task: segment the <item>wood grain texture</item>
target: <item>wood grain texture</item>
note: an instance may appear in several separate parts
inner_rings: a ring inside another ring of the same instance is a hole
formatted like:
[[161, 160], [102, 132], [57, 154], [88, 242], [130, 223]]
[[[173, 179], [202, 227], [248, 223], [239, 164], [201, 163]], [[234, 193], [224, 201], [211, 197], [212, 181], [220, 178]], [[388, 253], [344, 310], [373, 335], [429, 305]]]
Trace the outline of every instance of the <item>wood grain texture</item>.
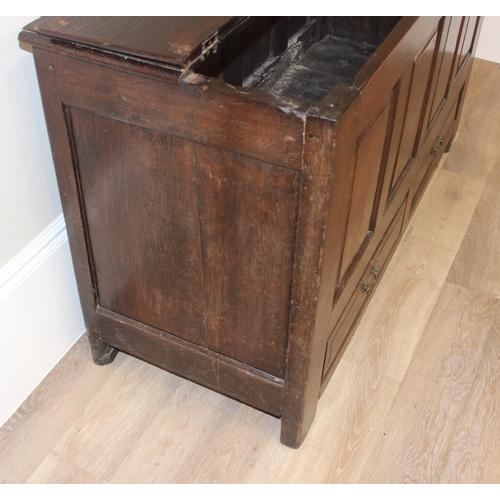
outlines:
[[[498, 99], [498, 88], [500, 88], [500, 66], [491, 62], [476, 60], [474, 64], [474, 69], [469, 86], [473, 88], [467, 91], [467, 97], [464, 102], [462, 124], [450, 154], [443, 168], [447, 170], [486, 181], [495, 162], [499, 159], [498, 132], [500, 125], [500, 107], [495, 104]], [[482, 130], [480, 134], [473, 133], [478, 130]]]
[[277, 416], [281, 415], [281, 404], [283, 388], [283, 380], [256, 369], [237, 361], [138, 322], [99, 307], [98, 312], [99, 321], [106, 341], [123, 351], [149, 361], [155, 365], [232, 397]]
[[[431, 84], [437, 97], [426, 105], [437, 132], [450, 115], [471, 66], [466, 64], [451, 88], [444, 77], [450, 72], [457, 33], [447, 27], [461, 25], [458, 18], [443, 18], [438, 58], [424, 57], [422, 78], [407, 80], [416, 57], [425, 52], [438, 26], [438, 18], [348, 19], [356, 38], [341, 42], [328, 30], [347, 27], [325, 18], [287, 21], [286, 37], [290, 43], [307, 34], [312, 45], [299, 66], [321, 72], [332, 58], [313, 44], [320, 39], [343, 58], [332, 70], [338, 76], [356, 81], [348, 93], [355, 99], [341, 108], [328, 99], [330, 83], [321, 89], [325, 98], [315, 107], [252, 87], [247, 78], [288, 43], [276, 43], [278, 19], [260, 18], [241, 24], [227, 38], [205, 40], [200, 52], [185, 51], [186, 58], [204, 53], [176, 82], [154, 78], [88, 56], [107, 46], [107, 60], [123, 59], [123, 53], [155, 61], [184, 65], [185, 59], [172, 60], [158, 41], [156, 20], [107, 19], [54, 19], [31, 26], [41, 40], [54, 35], [59, 43], [39, 44], [54, 52], [51, 77], [43, 76], [57, 91], [56, 106], [64, 110], [66, 135], [54, 147], [72, 146], [72, 165], [65, 166], [76, 176], [78, 191], [72, 191], [81, 212], [86, 248], [80, 249], [92, 271], [93, 310], [88, 312], [92, 322], [97, 308], [101, 336], [90, 334], [99, 363], [107, 344], [282, 418], [282, 443], [298, 448], [312, 423], [324, 376], [325, 348], [346, 305], [354, 303], [342, 320], [343, 330], [327, 346], [338, 359], [370, 293], [363, 284], [377, 263], [385, 264], [395, 245], [383, 245], [400, 235], [407, 219], [401, 215], [396, 232], [387, 229], [411, 195], [410, 189], [428, 178], [419, 156], [405, 184], [397, 179], [390, 204], [379, 208], [392, 138], [407, 156], [417, 141], [422, 120], [420, 110]], [[413, 122], [404, 141], [393, 133], [401, 79], [405, 79], [400, 111]], [[169, 21], [180, 41], [201, 36], [199, 22], [183, 30], [185, 20]], [[367, 47], [362, 30], [369, 24], [380, 48]], [[67, 56], [68, 41], [95, 47]], [[412, 82], [419, 87], [414, 110], [407, 99]], [[327, 278], [332, 261], [340, 276], [334, 284]], [[221, 77], [237, 78], [244, 88], [227, 85]], [[224, 50], [232, 41], [238, 51]], [[438, 59], [436, 70], [424, 71]]]
[[458, 16], [443, 18], [443, 30], [441, 38], [439, 42], [439, 51], [438, 58], [441, 58], [437, 70], [439, 74], [435, 80], [430, 96], [430, 107], [426, 108], [428, 113], [427, 118], [429, 124], [433, 122], [437, 117], [438, 112], [442, 107], [449, 94], [451, 75], [454, 59], [462, 18]]
[[[342, 360], [340, 363], [318, 405], [318, 416], [298, 455], [284, 451], [274, 458], [268, 469], [261, 467], [259, 472], [266, 482], [277, 483], [356, 483], [361, 473], [369, 450], [371, 450], [377, 437], [376, 429], [388, 411], [399, 386], [399, 382], [385, 377], [375, 362], [368, 360], [359, 368]], [[256, 481], [257, 475], [249, 475]]]
[[211, 398], [204, 401], [205, 412], [194, 420], [192, 416], [198, 409], [201, 403], [179, 387], [147, 427], [128, 454], [115, 470], [109, 481], [113, 483], [127, 483], [131, 477], [136, 477], [140, 483], [193, 483], [195, 471], [190, 469], [190, 464], [196, 464], [200, 456], [204, 454], [210, 455], [216, 448], [218, 438], [233, 419], [234, 411], [242, 405], [212, 392]]
[[[379, 304], [358, 328], [359, 344], [352, 343], [319, 403], [320, 413], [300, 451], [285, 448], [275, 441], [280, 421], [130, 358], [119, 355], [115, 364], [99, 369], [89, 362], [87, 344], [79, 343], [0, 431], [0, 478], [2, 482], [25, 482], [32, 477], [36, 482], [98, 480], [133, 482], [279, 482], [376, 481], [500, 482], [499, 445], [499, 299], [443, 281], [455, 257], [464, 224], [454, 213], [471, 215], [477, 191], [470, 197], [468, 187], [488, 180], [477, 210], [479, 225], [491, 231], [498, 218], [498, 203], [493, 202], [493, 187], [498, 186], [494, 161], [478, 176], [476, 163], [466, 161], [458, 173], [473, 181], [438, 173], [415, 216], [414, 233], [405, 237], [370, 305]], [[458, 136], [481, 151], [483, 138], [490, 158], [498, 159], [498, 123], [491, 118], [500, 105], [495, 77], [499, 65], [478, 65], [477, 80], [471, 82], [473, 105], [467, 99], [463, 107], [479, 117], [473, 129], [463, 126]], [[488, 136], [478, 127], [483, 120], [497, 130]], [[444, 230], [437, 207], [455, 231]], [[419, 216], [419, 210], [428, 211], [430, 222]], [[459, 154], [454, 165], [461, 163]]]
[[421, 201], [423, 208], [413, 217], [408, 229], [408, 234], [456, 253], [466, 232], [484, 188], [486, 182], [443, 170], [450, 157], [457, 153], [453, 149], [446, 158], [443, 168], [436, 172]]
[[49, 454], [27, 481], [27, 484], [104, 484], [106, 483], [94, 475], [87, 472], [53, 454]]
[[94, 267], [99, 278], [97, 290], [101, 306], [206, 347], [205, 314], [197, 191], [192, 179], [196, 177], [194, 143], [144, 128], [130, 125], [72, 108], [70, 113], [87, 224], [89, 229]]
[[228, 16], [196, 17], [191, 16], [179, 17], [174, 16], [162, 17], [133, 17], [129, 16], [109, 17], [54, 17], [46, 16], [32, 23], [24, 29], [64, 40], [92, 46], [108, 51], [112, 50], [119, 53], [172, 64], [178, 66], [183, 66], [192, 56], [200, 54], [202, 42], [227, 24], [231, 23], [232, 17]]
[[375, 228], [375, 215], [378, 208], [376, 195], [378, 184], [383, 177], [381, 173], [385, 166], [386, 157], [383, 153], [389, 143], [390, 129], [389, 119], [391, 107], [388, 101], [381, 113], [377, 116], [374, 122], [370, 123], [356, 140], [355, 162], [354, 169], [351, 173], [352, 182], [349, 195], [350, 200], [345, 222], [344, 237], [344, 247], [339, 272], [338, 283], [339, 285], [347, 270], [362, 253], [367, 242], [371, 237]]
[[124, 123], [77, 109], [71, 109], [70, 114], [94, 265], [99, 278], [98, 295], [101, 306], [282, 378], [284, 371], [293, 262], [294, 238], [298, 206], [300, 175], [295, 171], [255, 161], [250, 158], [203, 146], [171, 135]]
[[[70, 428], [63, 434], [54, 450], [55, 454], [82, 469], [104, 480], [109, 480], [144, 431], [153, 421], [161, 409], [166, 406], [179, 384], [180, 379], [146, 363], [137, 363], [131, 358], [127, 357], [80, 416], [75, 418]], [[108, 404], [110, 400], [114, 401], [113, 405]]]
[[416, 346], [434, 307], [441, 288], [444, 283], [453, 258], [453, 253], [445, 249], [412, 237], [405, 236], [396, 252], [384, 277], [384, 286], [380, 286], [366, 310], [353, 338], [343, 358], [359, 367], [363, 364], [366, 358], [376, 359], [380, 369], [386, 376], [401, 381], [411, 360]]
[[85, 325], [92, 348], [92, 354], [95, 362], [101, 365], [109, 363], [113, 360], [117, 353], [115, 349], [101, 341], [95, 313], [95, 306], [97, 301], [95, 277], [90, 257], [88, 253], [88, 237], [84, 214], [81, 210], [80, 192], [81, 188], [79, 178], [74, 166], [74, 157], [73, 146], [67, 121], [68, 117], [59, 97], [59, 89], [55, 67], [55, 56], [49, 52], [39, 50], [35, 47], [33, 51], [35, 55], [35, 62], [44, 109], [44, 113], [52, 149], [52, 153], [66, 224], [70, 248]]
[[[427, 326], [384, 425], [384, 435], [380, 436], [361, 478], [362, 482], [432, 483], [444, 481], [451, 476], [444, 471], [450, 466], [456, 475], [455, 481], [460, 479], [460, 473], [468, 470], [464, 463], [471, 459], [458, 455], [471, 425], [460, 424], [465, 413], [470, 418], [475, 406], [470, 406], [472, 394], [485, 402], [492, 399], [486, 393], [472, 392], [483, 362], [483, 351], [489, 349], [490, 329], [499, 322], [500, 304], [497, 300], [446, 282]], [[428, 386], [426, 391], [415, 392], [415, 387]], [[477, 424], [486, 430], [487, 420]], [[492, 368], [483, 367], [483, 376]], [[495, 360], [495, 372], [498, 371], [498, 360]], [[470, 481], [471, 477], [464, 476], [464, 482]], [[496, 383], [495, 376], [492, 381], [494, 389]], [[499, 345], [497, 338], [493, 349]]]
[[472, 46], [474, 39], [477, 33], [478, 28], [482, 22], [480, 18], [476, 16], [464, 16], [462, 21], [461, 32], [459, 42], [460, 48], [457, 52], [457, 56], [455, 62], [455, 72], [458, 76], [465, 65], [467, 60], [471, 57], [473, 49]]
[[[476, 110], [476, 101], [486, 92], [491, 92], [491, 87], [493, 83], [488, 82], [488, 80], [492, 74], [496, 73], [497, 64], [493, 62], [482, 59], [474, 58], [471, 75], [469, 80], [462, 110], [461, 121], [461, 132], [465, 132], [468, 128], [466, 124], [469, 118], [469, 115]], [[483, 113], [488, 113], [489, 109], [483, 109]]]
[[449, 274], [448, 281], [495, 297], [500, 299], [500, 285], [498, 281], [497, 274], [500, 267], [500, 213], [498, 209], [498, 194], [500, 187], [500, 149], [497, 142], [498, 154], [498, 159], [494, 166], [481, 198], [478, 204]]
[[500, 466], [498, 450], [500, 445], [500, 423], [498, 417], [500, 410], [500, 373], [498, 360], [500, 359], [500, 324], [499, 317], [488, 333], [483, 348], [476, 376], [473, 382], [467, 408], [463, 413], [458, 425], [458, 430], [451, 443], [448, 462], [442, 473], [441, 481], [448, 483], [481, 483], [485, 484], [498, 483]]
[[0, 429], [0, 481], [25, 483], [55, 446], [62, 436], [81, 415], [100, 389], [117, 369], [125, 358], [123, 355], [118, 356], [114, 363], [105, 367], [98, 367], [92, 363], [87, 335], [84, 335], [38, 386], [17, 411]]
[[[278, 444], [280, 421], [193, 384], [170, 375], [161, 382], [139, 360], [119, 355], [113, 365], [98, 368], [89, 361], [87, 339], [82, 338], [0, 432], [0, 477], [2, 482], [26, 482], [38, 468], [36, 479], [40, 483], [54, 478], [53, 456], [73, 464], [54, 450], [60, 446], [76, 459], [73, 478], [65, 472], [64, 481], [81, 479], [82, 471], [95, 477], [92, 464], [96, 463], [100, 473], [107, 470], [124, 482], [137, 483], [152, 481], [265, 483], [272, 482], [294, 482], [422, 480], [449, 482], [492, 483], [500, 482], [499, 341], [499, 300], [443, 282], [455, 257], [454, 252], [412, 236], [406, 237], [386, 273], [354, 338], [360, 337], [361, 343], [352, 342], [319, 403], [318, 415], [309, 436], [299, 451]], [[464, 126], [459, 132], [472, 143], [481, 141], [485, 130], [478, 126], [470, 130]], [[80, 451], [68, 447], [69, 430], [78, 423]], [[476, 86], [476, 97], [491, 91], [492, 80], [486, 78]], [[491, 107], [500, 105], [498, 92], [489, 103], [479, 104], [486, 116]], [[133, 396], [133, 382], [127, 380], [127, 390], [122, 387], [127, 374], [137, 378], [135, 387], [143, 395]], [[492, 198], [490, 217], [496, 217], [499, 202]], [[392, 404], [391, 399], [399, 381], [391, 373], [404, 380]], [[418, 219], [420, 210], [426, 212], [426, 197], [414, 215]], [[151, 401], [168, 398], [157, 410]], [[134, 440], [132, 446], [121, 446], [121, 438]], [[118, 445], [98, 446], [102, 438], [104, 444], [117, 439]], [[218, 422], [212, 426], [204, 414], [212, 415]], [[111, 377], [126, 359], [126, 369]], [[408, 336], [413, 354], [404, 351]], [[169, 412], [169, 398], [178, 410]], [[449, 225], [457, 223], [450, 210]], [[182, 439], [174, 438], [178, 425]], [[130, 416], [130, 426], [122, 424]], [[420, 217], [423, 227], [428, 222]]]
[[299, 193], [301, 178], [298, 172], [259, 162], [246, 157], [196, 144], [196, 167], [201, 247], [203, 266], [203, 288], [205, 300], [207, 339], [207, 348], [284, 379], [294, 259], [295, 232], [299, 207]]
[[[119, 120], [204, 144], [229, 150], [271, 163], [297, 169], [301, 169], [303, 120], [291, 113], [288, 107], [281, 108], [265, 103], [255, 102], [251, 93], [238, 91], [228, 92], [220, 91], [216, 85], [174, 85], [121, 72], [101, 65], [58, 55], [56, 62], [60, 98], [65, 104]], [[88, 84], [82, 85], [81, 77], [85, 73]]]
[[333, 147], [336, 137], [336, 123], [328, 120], [309, 116], [304, 132], [304, 163], [300, 193], [300, 206], [298, 215], [289, 326], [287, 353], [287, 369], [283, 393], [281, 442], [296, 449], [302, 443], [315, 416], [324, 356], [324, 343], [327, 333], [315, 328], [315, 321], [317, 310], [326, 228], [328, 202], [333, 174], [332, 163]]
[[[364, 274], [356, 285], [355, 290], [336, 324], [328, 338], [323, 367], [321, 394], [328, 383], [332, 373], [346, 349], [356, 329], [356, 325], [364, 311], [379, 279], [383, 276], [396, 249], [403, 230], [403, 224], [406, 203], [403, 203], [366, 268]], [[369, 288], [364, 288], [370, 283]]]
[[[190, 480], [187, 467], [181, 477], [182, 481], [200, 483], [247, 483], [246, 474], [256, 466], [262, 473], [261, 462], [269, 450], [267, 446], [272, 440], [271, 436], [275, 436], [279, 431], [279, 421], [247, 407], [241, 407], [235, 418], [219, 437], [214, 448], [218, 452], [207, 456], [207, 460], [197, 468]], [[274, 441], [271, 447], [273, 451], [278, 454], [283, 446]], [[245, 430], [244, 436], [241, 434], [241, 428]], [[243, 426], [239, 429], [237, 422]]]
[[421, 116], [424, 110], [426, 91], [430, 73], [432, 69], [432, 63], [438, 34], [437, 30], [431, 34], [419, 53], [415, 57], [413, 63], [403, 74], [397, 90], [400, 95], [398, 99], [398, 105], [394, 128], [395, 139], [391, 145], [388, 160], [388, 165], [392, 170], [390, 180], [384, 188], [383, 199], [388, 201], [398, 192], [398, 184], [402, 182], [415, 160], [417, 147], [420, 136], [419, 121], [410, 119], [414, 116]]

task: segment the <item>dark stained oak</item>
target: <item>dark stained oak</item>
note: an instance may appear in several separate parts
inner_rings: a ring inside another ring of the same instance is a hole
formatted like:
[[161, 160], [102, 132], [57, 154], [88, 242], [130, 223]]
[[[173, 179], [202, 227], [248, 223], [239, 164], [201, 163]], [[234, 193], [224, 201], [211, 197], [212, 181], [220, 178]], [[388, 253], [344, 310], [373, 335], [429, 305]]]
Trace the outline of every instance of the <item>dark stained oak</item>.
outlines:
[[82, 194], [92, 246], [92, 255], [98, 280], [99, 302], [101, 306], [204, 346], [206, 341], [200, 233], [196, 185], [190, 181], [195, 177], [194, 146], [192, 142], [165, 135], [148, 129], [127, 124], [70, 107], [69, 114], [75, 137], [75, 146], [81, 180]]
[[211, 351], [182, 340], [174, 336], [98, 307], [97, 315], [106, 341], [124, 351], [132, 353], [136, 356], [179, 375], [249, 404], [278, 417], [281, 409], [282, 380], [221, 355], [215, 354]]
[[[240, 94], [225, 94], [212, 89], [207, 85], [174, 85], [125, 73], [96, 64], [91, 64], [69, 57], [56, 57], [56, 68], [59, 80], [59, 91], [62, 101], [68, 106], [80, 108], [121, 121], [236, 152], [271, 163], [300, 170], [301, 162], [303, 121], [286, 109], [250, 100]], [[82, 87], [80, 76], [83, 72], [87, 75], [88, 83]]]
[[208, 348], [283, 379], [285, 372], [289, 311], [294, 254], [294, 242], [299, 196], [300, 174], [292, 170], [261, 163], [246, 157], [197, 144], [195, 151], [201, 245]]
[[451, 146], [458, 126], [482, 19], [474, 17], [302, 17], [134, 18], [43, 18], [27, 26], [19, 39], [33, 48], [84, 315], [95, 362], [105, 364], [120, 350], [281, 418], [281, 442], [290, 447], [300, 447], [314, 420], [318, 400], [336, 368], [441, 157]]
[[60, 194], [63, 207], [73, 263], [86, 329], [92, 349], [93, 358], [96, 363], [102, 365], [110, 363], [117, 354], [117, 350], [102, 342], [99, 328], [97, 323], [95, 311], [97, 296], [95, 277], [88, 246], [88, 237], [85, 214], [82, 210], [80, 194], [81, 188], [79, 176], [74, 167], [75, 162], [71, 135], [68, 126], [68, 119], [66, 111], [58, 97], [58, 87], [53, 54], [34, 48], [35, 62], [40, 85], [46, 123], [49, 135]]
[[317, 312], [326, 225], [326, 209], [329, 199], [328, 193], [332, 175], [331, 164], [332, 146], [337, 138], [335, 124], [329, 121], [310, 117], [305, 132], [306, 137], [303, 180], [301, 187], [300, 206], [297, 229], [296, 260], [292, 290], [287, 358], [287, 368], [283, 396], [281, 442], [293, 448], [299, 447], [308, 432], [315, 415], [318, 396], [317, 389], [321, 375], [320, 370], [324, 353], [323, 340], [316, 329], [315, 320]]
[[238, 18], [233, 18], [229, 16], [197, 17], [184, 16], [154, 17], [132, 17], [128, 16], [108, 17], [43, 17], [29, 25], [24, 29], [104, 50], [155, 61], [169, 63], [175, 66], [184, 66], [192, 58], [199, 55], [200, 46], [208, 39], [238, 22]]

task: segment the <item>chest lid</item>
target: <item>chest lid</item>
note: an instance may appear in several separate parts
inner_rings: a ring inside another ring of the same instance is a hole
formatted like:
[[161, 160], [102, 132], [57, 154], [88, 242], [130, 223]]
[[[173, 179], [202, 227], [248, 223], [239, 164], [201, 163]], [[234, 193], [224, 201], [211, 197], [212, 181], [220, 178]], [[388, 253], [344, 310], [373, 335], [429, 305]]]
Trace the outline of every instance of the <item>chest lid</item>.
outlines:
[[217, 43], [218, 39], [238, 24], [243, 18], [230, 16], [204, 17], [185, 16], [181, 17], [59, 17], [51, 16], [41, 18], [28, 25], [23, 29], [55, 38], [133, 57], [167, 64], [183, 68], [202, 53]]

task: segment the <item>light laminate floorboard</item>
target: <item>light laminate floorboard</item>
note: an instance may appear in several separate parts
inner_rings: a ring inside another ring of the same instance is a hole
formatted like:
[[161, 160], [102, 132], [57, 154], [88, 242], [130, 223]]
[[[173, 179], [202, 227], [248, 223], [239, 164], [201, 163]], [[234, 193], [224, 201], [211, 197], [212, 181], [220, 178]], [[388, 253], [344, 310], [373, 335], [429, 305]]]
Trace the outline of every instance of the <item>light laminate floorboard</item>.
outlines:
[[29, 484], [105, 484], [105, 482], [92, 474], [68, 462], [53, 454], [49, 454], [30, 477], [27, 482]]
[[79, 418], [96, 395], [112, 374], [118, 370], [126, 356], [119, 355], [112, 364], [100, 368], [93, 363], [87, 337], [83, 336], [63, 359], [51, 372], [0, 430], [0, 481], [22, 483], [27, 481], [47, 455], [51, 453], [63, 435]]
[[482, 196], [476, 209], [452, 267], [448, 278], [451, 282], [500, 298], [500, 212], [498, 203], [500, 190], [500, 151], [492, 170]]
[[109, 480], [121, 464], [124, 458], [128, 456], [143, 433], [147, 431], [162, 408], [171, 406], [171, 399], [182, 380], [158, 368], [136, 360], [128, 355], [125, 358], [118, 370], [113, 374], [70, 428], [61, 437], [54, 449], [55, 454], [82, 469], [104, 480]]
[[85, 337], [80, 340], [0, 431], [0, 481], [4, 483], [306, 483], [405, 482], [500, 482], [500, 278], [496, 271], [500, 266], [500, 197], [496, 195], [500, 188], [500, 120], [500, 65], [476, 60], [456, 143], [440, 165], [349, 346], [320, 401], [316, 419], [304, 444], [296, 451], [279, 444], [279, 420], [120, 353], [112, 364], [101, 368], [93, 365]]
[[[455, 442], [455, 451], [463, 445], [460, 435], [464, 431], [461, 421], [471, 410], [470, 406], [483, 358], [483, 351], [489, 349], [490, 332], [500, 319], [500, 301], [446, 282], [443, 288], [438, 301], [384, 424], [385, 432], [378, 440], [368, 461], [361, 482], [394, 483], [438, 483], [446, 480], [445, 470], [451, 465], [453, 472], [453, 482], [461, 482], [460, 468], [461, 458], [451, 453]], [[500, 372], [500, 359], [496, 364], [496, 372]], [[469, 482], [472, 478], [468, 475], [463, 482]], [[482, 399], [484, 394], [476, 394]], [[484, 421], [477, 425], [485, 425]]]
[[[471, 86], [471, 96], [467, 91], [460, 127], [460, 132], [453, 145], [453, 155], [446, 159], [444, 169], [479, 179], [484, 180], [488, 179], [492, 166], [498, 159], [498, 148], [500, 124], [500, 106], [498, 105], [500, 84], [500, 65], [488, 61], [476, 60], [474, 64], [473, 72], [482, 75], [472, 79]], [[483, 78], [483, 85], [478, 85]]]

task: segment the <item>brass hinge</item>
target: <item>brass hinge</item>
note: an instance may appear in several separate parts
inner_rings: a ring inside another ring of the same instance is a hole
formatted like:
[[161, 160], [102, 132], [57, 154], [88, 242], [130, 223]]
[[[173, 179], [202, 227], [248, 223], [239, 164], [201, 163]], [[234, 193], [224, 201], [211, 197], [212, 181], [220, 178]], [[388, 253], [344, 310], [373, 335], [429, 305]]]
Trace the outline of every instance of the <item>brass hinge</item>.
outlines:
[[217, 52], [218, 41], [218, 32], [215, 32], [214, 34], [203, 42], [202, 43], [202, 55], [207, 56], [210, 54]]

